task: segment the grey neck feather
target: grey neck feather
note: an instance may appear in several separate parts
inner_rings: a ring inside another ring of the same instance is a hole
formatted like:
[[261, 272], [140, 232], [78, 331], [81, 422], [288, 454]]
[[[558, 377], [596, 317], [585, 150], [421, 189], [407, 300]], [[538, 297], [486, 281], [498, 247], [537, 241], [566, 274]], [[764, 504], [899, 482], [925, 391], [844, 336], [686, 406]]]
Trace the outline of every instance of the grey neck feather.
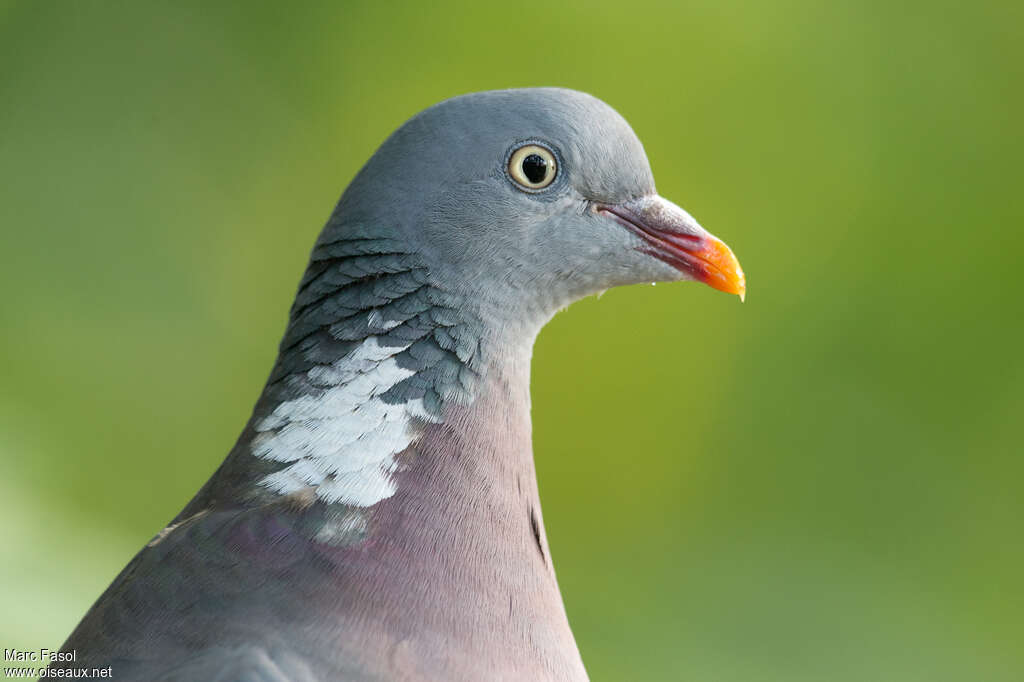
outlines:
[[[391, 595], [396, 600], [364, 615], [367, 619], [394, 618], [415, 631], [436, 633], [446, 642], [470, 642], [475, 650], [492, 650], [491, 641], [508, 642], [502, 661], [482, 661], [484, 668], [513, 670], [536, 665], [523, 679], [586, 679], [552, 568], [540, 507], [531, 443], [529, 380], [533, 339], [561, 301], [522, 302], [513, 277], [507, 291], [478, 291], [473, 276], [455, 277], [434, 254], [417, 253], [401, 240], [342, 222], [344, 199], [315, 247], [298, 291], [277, 361], [248, 425], [224, 463], [176, 521], [215, 507], [255, 506], [288, 512], [310, 540], [341, 554], [346, 587], [330, 586], [359, 595]], [[377, 627], [361, 620], [360, 629]]]
[[544, 320], [541, 315], [501, 309], [491, 300], [473, 295], [465, 282], [448, 285], [438, 282], [423, 257], [398, 241], [340, 221], [337, 211], [313, 250], [308, 270], [302, 278], [276, 363], [250, 423], [224, 465], [185, 512], [214, 500], [244, 500], [262, 505], [284, 495], [310, 498], [336, 508], [362, 510], [394, 496], [402, 471], [421, 454], [417, 445], [428, 426], [444, 424], [457, 407], [459, 415], [474, 414], [473, 406], [483, 391], [497, 392], [474, 428], [485, 430], [514, 411], [526, 408], [525, 440], [515, 447], [533, 462], [529, 438], [529, 360], [534, 339]]

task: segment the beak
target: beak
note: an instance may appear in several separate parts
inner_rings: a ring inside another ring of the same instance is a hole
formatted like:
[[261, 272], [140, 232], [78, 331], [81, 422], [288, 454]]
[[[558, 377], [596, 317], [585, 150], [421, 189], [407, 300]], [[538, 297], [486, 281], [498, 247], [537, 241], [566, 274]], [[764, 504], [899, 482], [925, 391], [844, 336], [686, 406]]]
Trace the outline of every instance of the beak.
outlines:
[[672, 266], [689, 277], [724, 292], [739, 295], [742, 301], [745, 295], [745, 277], [737, 260], [727, 245], [703, 229], [684, 209], [657, 195], [651, 195], [612, 205], [598, 205], [597, 211], [615, 220], [641, 238], [644, 242], [638, 249]]

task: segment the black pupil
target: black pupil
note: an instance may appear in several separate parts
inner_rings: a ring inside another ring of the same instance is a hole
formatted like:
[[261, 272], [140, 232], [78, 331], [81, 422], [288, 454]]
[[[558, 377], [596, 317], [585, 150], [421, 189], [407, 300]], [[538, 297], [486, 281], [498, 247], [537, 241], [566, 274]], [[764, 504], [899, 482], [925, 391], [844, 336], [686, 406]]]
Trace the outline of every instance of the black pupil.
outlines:
[[537, 154], [531, 154], [524, 158], [521, 165], [523, 173], [530, 182], [534, 184], [539, 184], [546, 178], [547, 174], [548, 164], [547, 160]]

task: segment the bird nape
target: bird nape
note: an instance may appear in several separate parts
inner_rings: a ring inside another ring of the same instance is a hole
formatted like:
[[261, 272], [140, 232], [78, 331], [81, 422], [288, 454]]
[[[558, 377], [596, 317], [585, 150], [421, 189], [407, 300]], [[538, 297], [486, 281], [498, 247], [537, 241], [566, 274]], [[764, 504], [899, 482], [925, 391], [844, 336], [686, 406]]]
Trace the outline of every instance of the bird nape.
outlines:
[[587, 678], [558, 591], [542, 521], [531, 444], [529, 373], [534, 338], [554, 312], [581, 297], [615, 286], [644, 282], [695, 280], [743, 296], [745, 278], [731, 251], [678, 206], [658, 196], [643, 148], [628, 124], [604, 102], [576, 91], [544, 88], [476, 93], [446, 100], [413, 117], [388, 138], [348, 186], [317, 241], [295, 299], [276, 363], [248, 424], [222, 465], [176, 518], [139, 552], [91, 608], [63, 646], [77, 652], [74, 667], [109, 667], [119, 680], [582, 680]]

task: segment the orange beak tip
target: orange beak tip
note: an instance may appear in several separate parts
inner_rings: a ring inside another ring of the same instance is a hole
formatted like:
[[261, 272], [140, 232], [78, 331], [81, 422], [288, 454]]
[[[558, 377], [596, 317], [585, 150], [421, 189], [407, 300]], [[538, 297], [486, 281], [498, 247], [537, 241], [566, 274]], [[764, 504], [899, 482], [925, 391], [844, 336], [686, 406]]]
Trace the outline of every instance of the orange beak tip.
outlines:
[[739, 263], [732, 251], [725, 243], [709, 234], [707, 246], [695, 254], [703, 263], [708, 276], [704, 282], [715, 288], [727, 293], [738, 295], [743, 303], [745, 299], [746, 287], [745, 276]]

